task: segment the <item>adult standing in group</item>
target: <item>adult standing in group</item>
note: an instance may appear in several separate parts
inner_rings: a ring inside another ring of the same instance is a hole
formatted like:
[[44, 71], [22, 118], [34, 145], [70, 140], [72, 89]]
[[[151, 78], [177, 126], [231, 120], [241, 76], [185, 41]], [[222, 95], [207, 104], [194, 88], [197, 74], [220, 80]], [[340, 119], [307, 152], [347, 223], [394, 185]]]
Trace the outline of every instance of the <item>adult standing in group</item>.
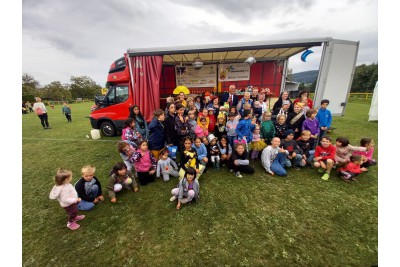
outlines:
[[221, 106], [224, 105], [225, 102], [227, 102], [229, 103], [229, 107], [236, 107], [238, 103], [238, 96], [234, 94], [236, 94], [236, 86], [232, 84], [232, 85], [229, 86], [229, 91], [224, 93], [221, 98], [220, 100], [220, 104]]
[[237, 111], [241, 114], [239, 115], [243, 116], [244, 105], [246, 104], [250, 104], [252, 109], [254, 107], [254, 103], [252, 99], [249, 97], [251, 96], [250, 92], [245, 92], [243, 98], [239, 101], [237, 107]]
[[218, 117], [220, 109], [219, 100], [218, 96], [213, 96], [212, 101], [208, 106], [208, 108], [212, 108], [214, 111], [214, 113], [213, 113], [216, 119]]
[[147, 140], [149, 136], [149, 132], [147, 123], [138, 106], [137, 105], [133, 105], [130, 109], [130, 115], [129, 117], [133, 118], [135, 121], [135, 130], [139, 132], [143, 138], [143, 140]]
[[262, 109], [262, 114], [269, 111], [269, 107], [266, 97], [265, 93], [260, 93], [258, 97], [258, 101], [260, 102], [260, 105]]
[[293, 105], [297, 103], [302, 101], [303, 98], [307, 97], [307, 105], [311, 110], [313, 107], [313, 100], [309, 98], [309, 92], [306, 90], [302, 90], [304, 91], [300, 91], [300, 94], [299, 92], [298, 98], [293, 101]]
[[289, 93], [287, 91], [283, 91], [280, 95], [278, 99], [273, 106], [272, 111], [275, 111], [276, 109], [280, 109], [282, 106], [283, 101], [288, 100], [290, 104], [288, 112], [293, 112], [293, 104], [291, 100], [289, 98]]
[[176, 130], [175, 129], [176, 106], [175, 103], [169, 103], [167, 107], [168, 112], [167, 112], [165, 120], [165, 137], [167, 145], [168, 146], [179, 146], [179, 142]]
[[40, 97], [36, 97], [35, 99], [36, 101], [33, 106], [32, 108], [34, 111], [38, 116], [44, 129], [51, 129], [51, 127], [49, 126], [47, 110], [45, 106]]

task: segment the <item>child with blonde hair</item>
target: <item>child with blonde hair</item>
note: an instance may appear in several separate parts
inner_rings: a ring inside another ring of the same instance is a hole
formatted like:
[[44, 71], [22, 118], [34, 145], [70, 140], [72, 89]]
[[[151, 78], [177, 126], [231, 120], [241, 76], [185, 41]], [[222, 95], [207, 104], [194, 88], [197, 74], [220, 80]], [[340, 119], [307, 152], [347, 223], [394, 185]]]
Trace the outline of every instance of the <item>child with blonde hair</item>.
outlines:
[[214, 134], [218, 139], [219, 140], [222, 136], [227, 134], [226, 129], [226, 121], [224, 113], [220, 112], [217, 118], [217, 122], [216, 127], [214, 133]]
[[72, 178], [72, 173], [70, 170], [58, 169], [55, 178], [55, 184], [50, 193], [49, 198], [58, 200], [62, 208], [67, 212], [68, 218], [67, 227], [72, 230], [77, 230], [80, 226], [77, 221], [84, 219], [86, 215], [78, 215], [78, 210], [77, 205], [81, 200], [78, 195], [75, 189], [71, 184]]
[[253, 133], [253, 138], [251, 142], [251, 151], [252, 149], [251, 156], [251, 160], [255, 160], [258, 158], [259, 152], [263, 150], [267, 146], [263, 139], [261, 139], [260, 130], [260, 128], [258, 124], [256, 124]]
[[79, 179], [75, 184], [75, 188], [78, 194], [78, 196], [81, 200], [78, 205], [78, 210], [91, 210], [99, 201], [103, 201], [104, 199], [102, 195], [102, 189], [101, 184], [97, 177], [94, 176], [96, 168], [91, 165], [86, 165], [81, 169], [82, 174], [82, 178]]

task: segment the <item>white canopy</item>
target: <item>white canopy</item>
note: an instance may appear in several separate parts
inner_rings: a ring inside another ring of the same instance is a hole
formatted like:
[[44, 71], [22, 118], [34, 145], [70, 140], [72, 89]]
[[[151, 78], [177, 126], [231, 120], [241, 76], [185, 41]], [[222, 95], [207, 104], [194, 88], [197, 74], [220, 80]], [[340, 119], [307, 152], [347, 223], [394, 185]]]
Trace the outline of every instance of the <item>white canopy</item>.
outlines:
[[373, 95], [370, 108], [369, 115], [369, 121], [378, 121], [378, 81], [377, 81], [375, 86]]

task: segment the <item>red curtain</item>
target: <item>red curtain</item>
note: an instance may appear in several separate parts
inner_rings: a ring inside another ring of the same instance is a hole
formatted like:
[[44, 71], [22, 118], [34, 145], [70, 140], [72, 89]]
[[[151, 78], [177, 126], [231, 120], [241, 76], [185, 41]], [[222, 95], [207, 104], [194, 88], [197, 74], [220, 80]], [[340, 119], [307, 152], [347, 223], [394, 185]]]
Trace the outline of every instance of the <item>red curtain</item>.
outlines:
[[130, 61], [132, 68], [132, 72], [134, 79], [133, 98], [134, 104], [138, 105], [146, 121], [150, 121], [153, 117], [154, 110], [160, 108], [160, 91], [159, 84], [161, 73], [163, 60], [163, 56], [138, 56], [136, 57], [131, 57]]

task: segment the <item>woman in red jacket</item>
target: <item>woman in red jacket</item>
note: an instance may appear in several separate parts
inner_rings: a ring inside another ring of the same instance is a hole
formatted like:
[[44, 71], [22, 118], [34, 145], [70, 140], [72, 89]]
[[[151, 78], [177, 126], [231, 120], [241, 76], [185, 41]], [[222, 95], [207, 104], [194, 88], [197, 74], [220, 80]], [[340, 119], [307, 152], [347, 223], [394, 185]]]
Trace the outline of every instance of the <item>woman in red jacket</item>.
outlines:
[[307, 98], [307, 105], [311, 110], [313, 107], [313, 100], [309, 98], [309, 92], [307, 90], [303, 90], [302, 92], [301, 90], [298, 96], [298, 98], [293, 101], [293, 107], [297, 102], [301, 102], [303, 96], [306, 96]]

